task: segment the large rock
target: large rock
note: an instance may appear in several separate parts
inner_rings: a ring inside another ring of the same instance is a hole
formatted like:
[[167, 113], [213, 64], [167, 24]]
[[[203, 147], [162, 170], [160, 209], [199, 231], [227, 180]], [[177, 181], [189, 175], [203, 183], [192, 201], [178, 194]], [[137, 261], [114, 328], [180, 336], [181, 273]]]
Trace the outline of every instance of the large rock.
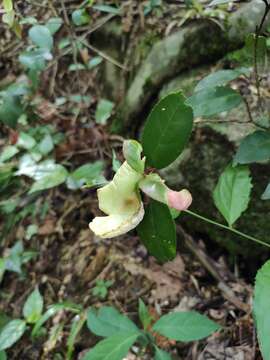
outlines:
[[135, 116], [141, 112], [143, 107], [153, 96], [157, 94], [158, 90], [166, 80], [198, 64], [208, 63], [223, 56], [229, 50], [235, 49], [242, 44], [246, 35], [251, 32], [254, 32], [263, 14], [265, 5], [261, 0], [254, 0], [249, 3], [244, 5], [237, 11], [230, 16], [227, 24], [224, 24], [227, 30], [223, 31], [217, 24], [208, 20], [202, 20], [191, 23], [164, 39], [155, 43], [147, 58], [143, 62], [129, 88], [124, 101], [120, 109], [119, 116], [123, 122], [122, 126], [127, 129], [134, 124], [133, 120]]

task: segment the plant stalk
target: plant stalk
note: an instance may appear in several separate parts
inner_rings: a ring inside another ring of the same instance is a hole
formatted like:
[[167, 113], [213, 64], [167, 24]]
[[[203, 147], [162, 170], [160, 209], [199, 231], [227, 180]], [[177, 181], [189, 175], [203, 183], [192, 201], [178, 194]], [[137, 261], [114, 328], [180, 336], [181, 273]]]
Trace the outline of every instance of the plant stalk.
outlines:
[[254, 242], [260, 245], [266, 246], [266, 247], [270, 248], [270, 244], [266, 243], [266, 242], [249, 235], [245, 234], [240, 231], [228, 226], [222, 224], [196, 213], [189, 210], [185, 210], [186, 213], [192, 216], [211, 224], [215, 226], [220, 228], [225, 229], [235, 234]]
[[262, 109], [262, 101], [260, 87], [260, 81], [258, 67], [258, 43], [259, 37], [262, 31], [264, 23], [270, 10], [270, 5], [267, 0], [261, 0], [264, 2], [265, 6], [265, 10], [259, 26], [256, 27], [255, 39], [254, 48], [254, 67], [256, 86], [257, 90], [258, 102], [259, 107]]

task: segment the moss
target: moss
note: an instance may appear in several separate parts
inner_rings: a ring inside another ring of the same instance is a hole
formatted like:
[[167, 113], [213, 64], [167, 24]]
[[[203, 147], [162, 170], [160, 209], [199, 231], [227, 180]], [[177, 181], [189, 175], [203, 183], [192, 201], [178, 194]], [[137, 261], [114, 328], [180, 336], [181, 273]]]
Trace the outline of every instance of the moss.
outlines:
[[134, 60], [133, 65], [136, 67], [143, 62], [143, 61], [147, 56], [151, 50], [153, 46], [157, 41], [161, 40], [161, 37], [157, 30], [147, 30], [139, 39], [135, 48], [133, 52], [134, 54]]
[[205, 76], [209, 74], [209, 66], [201, 66], [190, 71], [182, 74], [178, 76], [173, 79], [163, 87], [159, 95], [160, 99], [161, 98], [165, 96], [171, 92], [176, 92], [174, 91], [182, 90], [186, 96], [190, 96], [192, 93], [199, 80]]
[[[166, 178], [171, 186], [175, 186], [179, 188], [180, 185], [188, 187], [192, 194], [194, 200], [191, 209], [205, 216], [218, 221], [224, 224], [224, 220], [215, 207], [212, 194], [220, 175], [231, 160], [234, 153], [234, 145], [227, 138], [208, 128], [202, 128], [197, 131], [189, 149], [189, 157], [179, 163], [167, 171]], [[254, 186], [249, 207], [236, 224], [237, 228], [243, 232], [270, 243], [270, 224], [268, 215], [270, 211], [270, 201], [262, 201], [260, 198], [269, 179], [270, 165], [256, 165], [251, 166], [253, 182]], [[190, 216], [185, 216], [182, 220], [184, 220], [189, 231], [207, 235], [212, 241], [217, 243], [228, 249], [233, 254], [240, 254], [246, 257], [255, 257], [267, 251], [266, 249], [235, 235], [228, 231], [219, 229], [215, 227]], [[179, 184], [179, 179], [183, 179], [181, 184]], [[177, 184], [174, 179], [178, 179]]]

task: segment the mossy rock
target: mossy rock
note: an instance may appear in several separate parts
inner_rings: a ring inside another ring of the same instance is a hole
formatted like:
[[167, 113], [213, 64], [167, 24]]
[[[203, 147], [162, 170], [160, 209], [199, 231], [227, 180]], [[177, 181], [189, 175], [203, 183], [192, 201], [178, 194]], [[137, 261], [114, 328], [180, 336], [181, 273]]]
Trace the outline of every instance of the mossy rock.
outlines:
[[[234, 153], [234, 146], [226, 137], [219, 134], [211, 129], [204, 128], [196, 131], [190, 147], [189, 159], [182, 163], [178, 169], [183, 175], [183, 184], [189, 188], [193, 195], [194, 199], [192, 209], [197, 212], [211, 219], [216, 219], [224, 224], [224, 220], [215, 207], [212, 195], [219, 176], [231, 160]], [[270, 224], [268, 215], [270, 211], [270, 201], [264, 201], [260, 199], [265, 187], [269, 180], [270, 166], [264, 165], [252, 165], [251, 169], [253, 181], [253, 186], [250, 204], [248, 209], [236, 224], [237, 228], [245, 233], [253, 236], [270, 243]], [[190, 231], [207, 234], [212, 240], [223, 245], [233, 254], [240, 254], [248, 257], [258, 255], [261, 251], [266, 252], [265, 248], [255, 245], [249, 241], [233, 235], [228, 231], [222, 230], [189, 216], [185, 222]], [[171, 183], [168, 171], [166, 178]], [[179, 187], [178, 183], [173, 185]]]
[[261, 0], [253, 0], [247, 4], [243, 4], [238, 10], [230, 15], [222, 27], [211, 21], [204, 19], [189, 23], [182, 28], [163, 39], [154, 43], [151, 50], [139, 68], [129, 87], [125, 98], [119, 109], [119, 118], [121, 122], [122, 129], [132, 129], [135, 123], [134, 118], [142, 112], [142, 108], [150, 102], [156, 95], [165, 82], [195, 66], [203, 64], [208, 64], [221, 58], [229, 51], [237, 49], [243, 45], [246, 35], [255, 31], [257, 25], [260, 21], [263, 14], [265, 6]]
[[[223, 223], [226, 223], [215, 207], [212, 195], [220, 175], [231, 161], [240, 141], [255, 130], [255, 126], [249, 123], [245, 105], [243, 104], [230, 112], [211, 119], [206, 123], [201, 123], [196, 126], [189, 146], [177, 160], [162, 172], [169, 185], [176, 188], [187, 187], [192, 193], [194, 199], [192, 209], [202, 215]], [[238, 230], [270, 243], [270, 224], [269, 220], [270, 202], [261, 200], [261, 196], [270, 180], [270, 164], [255, 164], [250, 166], [253, 180], [253, 186], [250, 204], [248, 209], [236, 224]], [[234, 235], [228, 231], [222, 230], [185, 214], [181, 219], [191, 232], [203, 234], [225, 247], [233, 254], [240, 254], [246, 257], [253, 257], [263, 253], [267, 253], [267, 249]], [[163, 97], [168, 93], [181, 89], [188, 95], [190, 94], [200, 78], [211, 72], [210, 68], [202, 67], [180, 76], [165, 85], [158, 96]], [[235, 119], [240, 119], [241, 123], [234, 122]]]

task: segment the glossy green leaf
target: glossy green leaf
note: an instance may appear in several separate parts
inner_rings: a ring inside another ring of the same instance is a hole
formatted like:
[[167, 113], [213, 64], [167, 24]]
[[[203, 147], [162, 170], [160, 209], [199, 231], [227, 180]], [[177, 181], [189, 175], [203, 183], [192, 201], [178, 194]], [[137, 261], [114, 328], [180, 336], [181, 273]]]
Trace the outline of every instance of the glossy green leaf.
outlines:
[[104, 163], [101, 161], [96, 161], [96, 162], [84, 164], [78, 168], [71, 174], [74, 179], [79, 181], [80, 180], [85, 179], [86, 182], [91, 180], [99, 176], [103, 172], [104, 168]]
[[150, 13], [157, 7], [161, 6], [162, 4], [162, 0], [151, 0], [147, 2], [144, 6], [144, 16], [148, 15]]
[[259, 341], [260, 349], [262, 353], [264, 360], [270, 360], [270, 343], [269, 339], [270, 327], [270, 314], [269, 310], [270, 288], [270, 261], [267, 261], [263, 266], [258, 272], [256, 276], [254, 298], [253, 307], [253, 311], [257, 330], [257, 334]]
[[194, 341], [202, 339], [210, 335], [221, 328], [218, 324], [209, 319], [205, 316], [193, 311], [187, 312], [174, 312], [163, 316], [157, 321], [153, 327], [153, 330], [166, 337], [170, 339], [185, 342]]
[[11, 96], [8, 94], [4, 94], [2, 97], [0, 93], [0, 121], [9, 126], [13, 128], [15, 127], [20, 116], [23, 114], [24, 110], [21, 100], [19, 96]]
[[115, 308], [111, 307], [104, 306], [97, 311], [93, 308], [88, 311], [87, 318], [87, 325], [90, 330], [96, 335], [104, 337], [114, 336], [116, 333], [133, 332], [131, 333], [139, 332], [139, 330], [135, 324], [127, 317], [123, 315], [117, 310]]
[[0, 163], [2, 163], [9, 160], [15, 156], [19, 151], [17, 147], [12, 145], [10, 145], [5, 147], [0, 155]]
[[53, 35], [62, 27], [63, 22], [62, 18], [58, 17], [52, 17], [54, 18], [50, 18], [46, 24], [46, 26], [49, 30], [52, 36]]
[[46, 155], [50, 153], [54, 148], [54, 144], [52, 136], [49, 134], [48, 134], [44, 136], [44, 137], [38, 145], [38, 150], [42, 155]]
[[155, 347], [155, 356], [154, 360], [172, 360], [172, 359], [169, 353], [166, 352], [162, 350], [157, 347]]
[[234, 162], [240, 164], [247, 164], [261, 161], [265, 161], [270, 159], [270, 133], [262, 130], [258, 130], [244, 138], [240, 145], [234, 158]]
[[149, 115], [144, 128], [142, 138], [142, 144], [147, 163], [151, 166], [160, 169], [166, 167], [171, 163], [179, 156], [186, 146], [192, 131], [193, 123], [193, 116], [192, 109], [185, 104], [185, 97], [180, 93], [172, 93], [167, 96], [157, 103]]
[[92, 8], [99, 11], [108, 13], [112, 14], [119, 15], [121, 14], [121, 10], [120, 9], [113, 6], [100, 4], [101, 5], [96, 5], [92, 6]]
[[104, 299], [106, 298], [108, 293], [108, 289], [112, 286], [113, 282], [109, 280], [108, 281], [100, 280], [96, 280], [96, 285], [92, 290], [93, 295], [98, 297], [100, 299]]
[[81, 307], [78, 305], [71, 303], [67, 302], [63, 302], [63, 303], [54, 304], [49, 307], [48, 309], [40, 318], [35, 324], [35, 325], [32, 330], [31, 336], [34, 337], [36, 336], [43, 325], [46, 322], [53, 316], [59, 312], [64, 310], [69, 311], [73, 313], [78, 313], [81, 311]]
[[77, 26], [80, 26], [85, 25], [89, 23], [91, 19], [88, 13], [85, 9], [77, 9], [79, 10], [75, 10], [72, 14], [72, 19], [73, 23]]
[[87, 66], [88, 69], [90, 70], [97, 66], [101, 63], [102, 63], [103, 59], [102, 57], [98, 56], [91, 58], [88, 63]]
[[19, 57], [19, 60], [22, 65], [27, 68], [33, 71], [41, 71], [45, 69], [46, 65], [46, 61], [48, 61], [52, 59], [52, 54], [46, 49], [36, 49], [30, 51], [22, 52]]
[[262, 195], [262, 200], [270, 200], [270, 183], [269, 183], [264, 192]]
[[81, 188], [83, 185], [87, 184], [91, 184], [95, 185], [96, 184], [104, 183], [107, 181], [106, 180], [103, 175], [104, 165], [105, 164], [101, 161], [97, 161], [93, 163], [88, 163], [83, 165], [78, 168], [73, 172], [70, 174], [67, 180], [67, 184], [68, 188], [73, 190]]
[[25, 155], [21, 157], [16, 175], [25, 175], [36, 180], [38, 180], [43, 177], [45, 173], [53, 169], [55, 164], [53, 160], [47, 160], [37, 164], [33, 158], [30, 154], [25, 154]]
[[176, 256], [176, 234], [175, 225], [168, 207], [162, 203], [152, 200], [145, 210], [145, 215], [142, 221], [137, 228], [139, 235], [143, 243], [151, 255], [157, 258], [159, 261], [164, 262], [171, 260]]
[[12, 271], [20, 274], [22, 271], [21, 267], [22, 265], [22, 258], [24, 250], [22, 241], [17, 241], [14, 246], [10, 249], [10, 253], [8, 257], [6, 258], [5, 259], [5, 264], [6, 270]]
[[26, 240], [30, 240], [32, 237], [38, 233], [38, 229], [39, 229], [37, 225], [35, 224], [31, 224], [27, 227], [25, 236]]
[[30, 193], [32, 193], [38, 191], [46, 190], [52, 188], [61, 184], [65, 182], [68, 175], [68, 173], [64, 166], [57, 164], [55, 164], [54, 168], [45, 176], [40, 179], [33, 184], [29, 192]]
[[9, 185], [14, 175], [13, 166], [12, 164], [0, 164], [0, 193], [4, 191]]
[[187, 99], [186, 103], [192, 107], [195, 117], [207, 117], [212, 116], [218, 114], [222, 112], [228, 111], [238, 106], [242, 102], [242, 98], [240, 94], [234, 90], [229, 87], [220, 86], [212, 88], [207, 88], [197, 92]]
[[136, 171], [140, 173], [144, 173], [145, 163], [145, 159], [141, 159], [142, 149], [143, 151], [141, 144], [138, 142], [134, 140], [125, 140], [123, 146], [123, 153], [124, 157], [129, 165]]
[[26, 325], [25, 321], [17, 319], [9, 322], [2, 330], [0, 334], [0, 351], [4, 350], [9, 348], [21, 338], [24, 333], [26, 329]]
[[30, 95], [30, 89], [26, 81], [21, 80], [9, 86], [4, 92], [7, 96], [13, 96], [13, 97], [26, 95]]
[[104, 340], [99, 342], [95, 347], [83, 356], [82, 360], [123, 360], [131, 346], [135, 343], [139, 335], [137, 333], [123, 332], [125, 333], [120, 333], [112, 336]]
[[98, 103], [96, 111], [95, 116], [96, 121], [98, 124], [105, 125], [107, 121], [110, 117], [114, 106], [114, 103], [110, 101], [105, 99], [101, 99]]
[[249, 168], [245, 166], [240, 166], [234, 167], [230, 164], [221, 175], [219, 179], [213, 195], [215, 204], [218, 209], [231, 227], [235, 222], [247, 208], [249, 203], [252, 186]]
[[139, 317], [145, 331], [147, 329], [153, 319], [148, 310], [148, 309], [145, 304], [140, 298], [139, 301], [139, 307], [138, 311]]
[[24, 132], [21, 132], [19, 135], [19, 137], [16, 145], [21, 148], [27, 150], [29, 150], [33, 148], [36, 144], [36, 142], [34, 138], [28, 134]]
[[24, 305], [23, 310], [23, 315], [27, 322], [32, 324], [37, 322], [40, 318], [43, 310], [43, 299], [37, 287], [28, 297]]
[[77, 94], [73, 94], [75, 95], [70, 95], [69, 97], [69, 101], [79, 104], [85, 103], [84, 104], [90, 105], [92, 101], [92, 97], [89, 95], [81, 96], [83, 95]]
[[68, 68], [68, 71], [73, 71], [86, 70], [86, 68], [84, 64], [78, 63], [76, 64], [70, 64]]
[[202, 79], [197, 85], [195, 89], [195, 92], [197, 92], [205, 89], [211, 87], [223, 86], [242, 75], [242, 74], [249, 75], [250, 71], [248, 68], [237, 68], [239, 69], [229, 70], [220, 70], [210, 74]]
[[80, 315], [76, 315], [74, 319], [73, 320], [69, 335], [67, 341], [67, 349], [66, 360], [71, 360], [72, 358], [73, 353], [76, 340], [76, 339], [80, 332], [86, 320], [85, 312]]
[[51, 34], [49, 29], [46, 26], [42, 25], [35, 25], [29, 29], [29, 37], [35, 45], [36, 45], [40, 48], [44, 49], [51, 50], [53, 46], [53, 38]]
[[70, 39], [68, 38], [61, 38], [63, 39], [59, 40], [58, 46], [59, 50], [61, 50], [69, 46], [70, 44]]

